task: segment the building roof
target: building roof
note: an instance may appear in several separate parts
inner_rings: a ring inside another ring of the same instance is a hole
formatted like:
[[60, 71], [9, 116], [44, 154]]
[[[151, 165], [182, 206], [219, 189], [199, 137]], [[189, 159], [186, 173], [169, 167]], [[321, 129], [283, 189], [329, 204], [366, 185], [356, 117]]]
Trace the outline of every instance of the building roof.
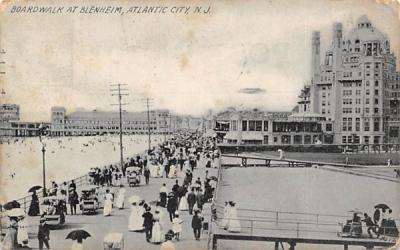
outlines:
[[357, 22], [357, 27], [356, 27], [350, 31], [347, 37], [347, 39], [353, 42], [356, 40], [360, 40], [360, 42], [367, 41], [379, 41], [383, 42], [387, 40], [387, 36], [383, 33], [374, 27], [372, 25], [370, 21], [367, 16], [364, 15], [359, 18]]

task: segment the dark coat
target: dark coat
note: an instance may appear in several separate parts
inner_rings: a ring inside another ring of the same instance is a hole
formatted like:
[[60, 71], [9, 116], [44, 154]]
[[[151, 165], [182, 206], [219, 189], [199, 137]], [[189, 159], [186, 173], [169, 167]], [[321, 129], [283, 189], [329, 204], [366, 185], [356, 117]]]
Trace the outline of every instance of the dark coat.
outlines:
[[204, 195], [201, 193], [199, 193], [196, 198], [196, 200], [197, 204], [202, 205], [204, 204]]
[[176, 211], [177, 207], [177, 202], [175, 197], [172, 197], [168, 200], [167, 209], [169, 212], [173, 212]]
[[196, 196], [194, 192], [190, 192], [188, 195], [187, 199], [189, 204], [195, 204], [196, 202]]
[[41, 224], [39, 224], [38, 233], [38, 239], [45, 239], [49, 240], [50, 239], [49, 235], [50, 237], [50, 231], [49, 226], [45, 223]]
[[204, 220], [202, 216], [201, 218], [199, 215], [194, 215], [192, 219], [192, 228], [195, 229], [201, 229], [202, 227], [202, 221]]
[[153, 225], [153, 214], [151, 212], [147, 211], [141, 216], [144, 218], [143, 226], [146, 228], [151, 228]]

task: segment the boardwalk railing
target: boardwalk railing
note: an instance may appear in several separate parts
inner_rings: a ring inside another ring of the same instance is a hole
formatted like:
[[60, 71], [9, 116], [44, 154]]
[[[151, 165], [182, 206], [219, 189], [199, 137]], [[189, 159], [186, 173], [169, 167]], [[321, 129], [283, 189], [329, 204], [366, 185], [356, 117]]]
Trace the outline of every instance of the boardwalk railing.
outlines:
[[[24, 209], [25, 213], [28, 213], [30, 205], [32, 200], [32, 196], [28, 195], [24, 197], [17, 200], [16, 201], [20, 204], [22, 209]], [[78, 188], [85, 185], [88, 184], [89, 177], [86, 173], [86, 175], [81, 176], [74, 179], [73, 180]], [[5, 226], [3, 222], [3, 218], [7, 216], [7, 211], [3, 210], [4, 211], [0, 211], [0, 230], [2, 233]], [[35, 194], [37, 194], [40, 204], [43, 200], [43, 191], [39, 191]], [[72, 180], [68, 181], [66, 181], [68, 187]]]
[[356, 239], [318, 239], [304, 238], [280, 237], [275, 237], [257, 236], [243, 235], [221, 234], [213, 234], [213, 240], [212, 249], [215, 250], [217, 249], [217, 245], [218, 240], [228, 240], [251, 241], [257, 241], [274, 242], [275, 246], [275, 250], [280, 249], [279, 244], [285, 243], [289, 244], [289, 250], [295, 250], [295, 246], [298, 244], [306, 244], [329, 245], [342, 245], [344, 248], [344, 250], [348, 250], [348, 246], [362, 246], [368, 249], [372, 249], [376, 246], [377, 247], [390, 247], [394, 245], [394, 243], [382, 241], [376, 241], [369, 239], [358, 240]]
[[[322, 162], [308, 161], [282, 158], [282, 159], [274, 157], [262, 157], [246, 155], [240, 155], [222, 154], [222, 157], [240, 159], [241, 162], [239, 164], [235, 162], [231, 164], [229, 163], [223, 163], [222, 166], [230, 166], [239, 165], [244, 167], [251, 166], [265, 166], [269, 167], [274, 166], [278, 166], [299, 167], [311, 167], [314, 165], [326, 165], [342, 167], [355, 168], [360, 168], [366, 166], [351, 164], [332, 163]], [[249, 163], [249, 159], [253, 161], [253, 163]]]
[[217, 145], [221, 150], [222, 153], [234, 153], [251, 152], [272, 151], [276, 151], [277, 149], [281, 149], [288, 152], [320, 152], [339, 153], [343, 152], [348, 153], [395, 153], [400, 152], [400, 143], [371, 144], [307, 144], [281, 144], [277, 145], [267, 144], [239, 144], [241, 145], [233, 144], [221, 143]]

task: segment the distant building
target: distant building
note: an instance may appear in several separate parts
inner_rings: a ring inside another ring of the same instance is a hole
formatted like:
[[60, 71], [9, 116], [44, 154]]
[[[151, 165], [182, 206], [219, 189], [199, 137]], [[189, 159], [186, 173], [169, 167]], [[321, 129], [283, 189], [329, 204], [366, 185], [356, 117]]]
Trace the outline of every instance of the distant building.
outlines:
[[202, 132], [203, 130], [203, 118], [195, 117], [188, 115], [190, 116], [177, 116], [174, 118], [176, 123], [176, 130], [179, 131], [199, 132]]
[[300, 113], [292, 114], [292, 112], [269, 112], [256, 110], [237, 111], [233, 109], [215, 115], [211, 115], [206, 118], [206, 127], [205, 136], [216, 137], [221, 142], [231, 144], [244, 145], [248, 144], [257, 145], [263, 144], [268, 145], [295, 144], [333, 143], [333, 138], [332, 123], [325, 120], [325, 117], [317, 114], [311, 115], [311, 113]]
[[20, 110], [19, 105], [13, 104], [1, 104], [0, 107], [0, 136], [12, 136], [15, 134], [11, 129], [11, 121], [19, 121], [20, 119]]
[[[65, 107], [51, 107], [51, 136], [75, 136], [92, 135], [115, 134], [119, 133], [119, 128], [120, 124], [118, 112], [92, 111], [78, 111], [67, 114]], [[147, 112], [124, 112], [122, 115], [122, 130], [124, 134], [148, 134], [149, 129]], [[169, 110], [152, 110], [150, 113], [150, 133], [155, 134], [167, 134], [172, 133], [171, 119], [169, 119]]]
[[1, 105], [0, 106], [0, 123], [12, 121], [19, 121], [20, 119], [20, 110], [19, 105], [13, 104], [3, 104]]
[[377, 29], [365, 15], [357, 20], [357, 25], [344, 37], [341, 23], [335, 23], [333, 30], [332, 46], [326, 51], [321, 64], [320, 45], [320, 32], [314, 32], [312, 39], [312, 82], [310, 90], [310, 112], [325, 116], [328, 121], [333, 121], [334, 142], [338, 144], [359, 143], [368, 144], [389, 143], [399, 143], [400, 137], [400, 73], [396, 71], [396, 56], [391, 52], [389, 38]]

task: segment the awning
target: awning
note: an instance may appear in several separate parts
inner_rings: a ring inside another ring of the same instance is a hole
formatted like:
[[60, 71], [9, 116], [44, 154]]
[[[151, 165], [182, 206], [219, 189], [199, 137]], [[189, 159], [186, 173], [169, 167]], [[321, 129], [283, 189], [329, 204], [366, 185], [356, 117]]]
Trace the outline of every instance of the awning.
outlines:
[[229, 131], [224, 137], [224, 139], [231, 140], [238, 140], [239, 135], [237, 131]]
[[263, 134], [260, 132], [242, 132], [242, 140], [263, 140]]

